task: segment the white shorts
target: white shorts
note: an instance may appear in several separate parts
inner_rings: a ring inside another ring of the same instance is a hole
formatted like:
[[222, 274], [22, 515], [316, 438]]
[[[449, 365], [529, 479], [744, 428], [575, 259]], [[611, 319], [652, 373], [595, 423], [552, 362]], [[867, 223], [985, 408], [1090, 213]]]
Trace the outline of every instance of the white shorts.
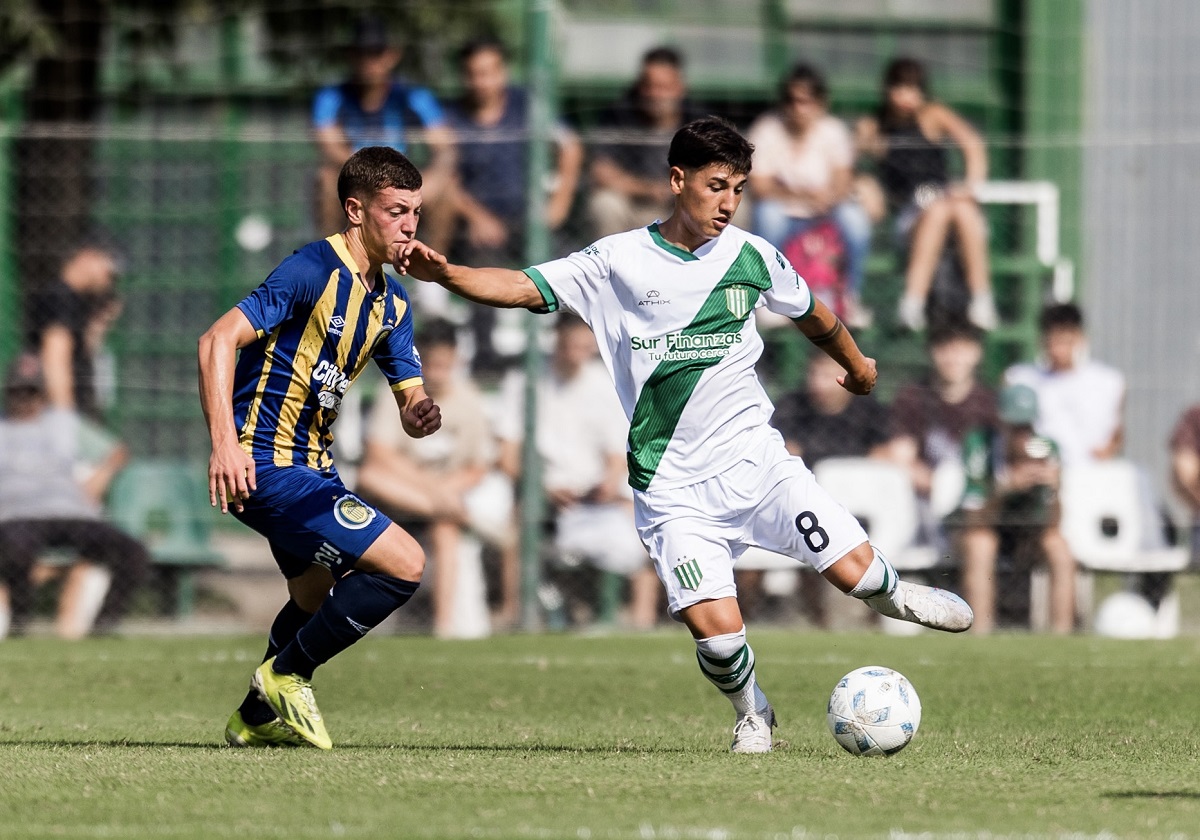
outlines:
[[720, 474], [696, 484], [662, 490], [635, 491], [635, 516], [639, 535], [647, 547], [668, 595], [668, 609], [672, 615], [701, 601], [736, 596], [733, 564], [748, 547], [756, 546], [806, 562], [820, 573], [869, 538], [858, 520], [816, 483], [812, 473], [799, 458], [788, 453], [779, 434], [768, 428], [749, 445], [744, 459]]

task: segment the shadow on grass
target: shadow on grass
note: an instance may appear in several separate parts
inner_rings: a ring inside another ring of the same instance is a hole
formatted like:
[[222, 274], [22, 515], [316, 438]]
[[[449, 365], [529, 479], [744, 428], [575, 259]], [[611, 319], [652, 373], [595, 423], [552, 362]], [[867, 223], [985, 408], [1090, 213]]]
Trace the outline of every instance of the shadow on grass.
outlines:
[[1200, 799], [1200, 791], [1155, 791], [1124, 791], [1110, 792], [1101, 794], [1102, 798], [1121, 799]]

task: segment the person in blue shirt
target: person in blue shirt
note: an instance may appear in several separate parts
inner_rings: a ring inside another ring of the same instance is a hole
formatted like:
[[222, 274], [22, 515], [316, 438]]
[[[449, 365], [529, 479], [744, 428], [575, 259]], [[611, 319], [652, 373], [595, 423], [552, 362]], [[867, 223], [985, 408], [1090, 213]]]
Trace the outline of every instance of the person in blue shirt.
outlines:
[[339, 171], [351, 154], [369, 145], [385, 145], [409, 155], [417, 143], [428, 149], [429, 159], [424, 166], [425, 227], [427, 239], [431, 222], [438, 223], [438, 210], [450, 208], [444, 200], [453, 172], [453, 148], [441, 106], [431, 91], [393, 78], [402, 54], [383, 21], [375, 16], [365, 16], [356, 20], [351, 48], [352, 75], [343, 82], [320, 88], [313, 99], [312, 122], [315, 141], [321, 156], [316, 199], [316, 223], [321, 236], [340, 231], [344, 219], [336, 188]]
[[226, 741], [236, 747], [310, 744], [327, 750], [332, 744], [310, 686], [314, 669], [357, 641], [411, 598], [420, 581], [426, 557], [415, 539], [344, 486], [331, 459], [332, 426], [349, 386], [372, 359], [391, 385], [407, 435], [424, 438], [441, 428], [440, 410], [424, 391], [419, 355], [413, 345], [413, 320], [405, 288], [382, 271], [383, 264], [396, 262], [414, 238], [422, 203], [421, 174], [403, 154], [389, 147], [369, 146], [353, 154], [342, 168], [337, 185], [348, 223], [342, 232], [303, 247], [282, 262], [261, 285], [214, 323], [199, 341], [200, 393], [212, 444], [209, 471], [210, 502], [266, 537], [287, 583], [290, 599], [273, 622], [264, 663], [255, 671], [248, 696], [227, 724]]
[[[447, 123], [453, 134], [456, 152], [456, 179], [453, 204], [456, 223], [451, 253], [457, 261], [470, 265], [491, 264], [514, 266], [523, 264], [527, 207], [528, 99], [524, 90], [510, 84], [506, 49], [500, 41], [488, 37], [469, 41], [458, 52], [458, 62], [464, 95], [446, 108]], [[547, 191], [544, 222], [551, 231], [560, 230], [572, 209], [583, 165], [583, 147], [576, 134], [561, 123], [555, 133], [557, 155], [552, 182]], [[475, 349], [471, 370], [478, 376], [499, 371], [504, 361], [491, 342], [496, 320], [496, 309], [482, 305], [469, 307]]]

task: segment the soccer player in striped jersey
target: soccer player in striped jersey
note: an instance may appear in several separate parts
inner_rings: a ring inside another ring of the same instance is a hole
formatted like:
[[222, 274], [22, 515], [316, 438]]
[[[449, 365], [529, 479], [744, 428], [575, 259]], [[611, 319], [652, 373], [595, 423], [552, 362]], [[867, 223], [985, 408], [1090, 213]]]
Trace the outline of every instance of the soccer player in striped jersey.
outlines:
[[199, 342], [200, 392], [212, 443], [209, 471], [210, 502], [265, 536], [287, 582], [290, 598], [272, 624], [265, 661], [254, 673], [249, 693], [226, 727], [226, 741], [236, 747], [307, 743], [328, 750], [332, 744], [310, 686], [314, 669], [360, 639], [413, 596], [426, 560], [419, 543], [382, 513], [348, 491], [337, 474], [330, 452], [332, 426], [347, 389], [372, 358], [392, 387], [405, 431], [414, 438], [432, 434], [441, 427], [440, 410], [423, 390], [419, 356], [414, 348], [412, 318], [406, 291], [381, 268], [398, 260], [414, 238], [421, 207], [421, 174], [406, 157], [392, 148], [375, 146], [355, 152], [339, 172], [338, 191], [348, 223], [342, 232], [307, 245], [283, 261], [259, 287], [212, 325]]
[[817, 485], [802, 459], [789, 455], [779, 434], [768, 425], [773, 408], [754, 371], [763, 346], [751, 315], [758, 305], [793, 319], [800, 331], [843, 367], [838, 383], [856, 395], [871, 392], [876, 380], [875, 361], [864, 356], [838, 318], [814, 296], [784, 257], [769, 243], [732, 225], [751, 168], [752, 146], [728, 122], [710, 117], [687, 124], [674, 136], [668, 156], [670, 186], [676, 200], [668, 220], [604, 238], [575, 254], [521, 271], [455, 266], [421, 243], [413, 243], [396, 267], [480, 303], [545, 311], [572, 309], [591, 325], [630, 422], [628, 458], [637, 525], [667, 592], [669, 612], [692, 631], [702, 673], [733, 702], [736, 717], [732, 749], [736, 752], [768, 752], [776, 714], [758, 684], [734, 585], [733, 562], [750, 546], [759, 546], [810, 563], [831, 583], [885, 615], [952, 632], [967, 630], [973, 621], [970, 606], [952, 593], [899, 580], [894, 567], [870, 544], [859, 522]]

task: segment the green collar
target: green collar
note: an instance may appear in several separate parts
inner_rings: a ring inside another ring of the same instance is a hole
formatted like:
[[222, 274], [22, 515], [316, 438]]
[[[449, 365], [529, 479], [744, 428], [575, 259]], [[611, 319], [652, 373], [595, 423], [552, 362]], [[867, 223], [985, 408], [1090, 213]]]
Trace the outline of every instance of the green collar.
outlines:
[[699, 259], [694, 253], [667, 241], [661, 234], [659, 229], [658, 222], [650, 224], [647, 229], [653, 241], [661, 248], [685, 261], [695, 261]]

